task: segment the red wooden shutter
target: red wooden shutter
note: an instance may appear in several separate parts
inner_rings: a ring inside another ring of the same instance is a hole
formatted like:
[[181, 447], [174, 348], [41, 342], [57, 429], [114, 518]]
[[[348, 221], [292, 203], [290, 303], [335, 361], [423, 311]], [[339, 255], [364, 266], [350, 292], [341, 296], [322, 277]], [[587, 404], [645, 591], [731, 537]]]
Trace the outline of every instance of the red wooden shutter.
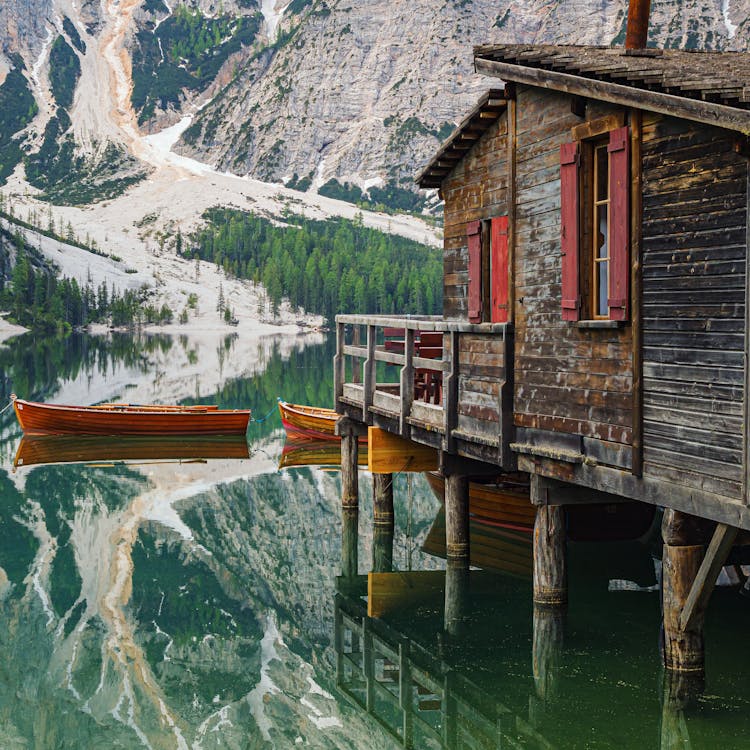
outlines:
[[509, 296], [508, 234], [508, 216], [492, 217], [491, 224], [491, 322], [507, 322], [509, 318], [508, 302]]
[[482, 302], [481, 287], [482, 277], [481, 270], [482, 266], [481, 259], [481, 221], [475, 221], [467, 223], [468, 261], [468, 309], [469, 321], [473, 323], [481, 323], [482, 315]]
[[580, 315], [579, 254], [579, 224], [580, 220], [579, 199], [579, 177], [580, 159], [578, 142], [562, 144], [560, 150], [561, 178], [561, 241], [562, 263], [562, 320], [579, 321]]
[[613, 320], [627, 320], [629, 312], [629, 239], [630, 217], [630, 183], [629, 179], [630, 143], [628, 126], [611, 131], [608, 147], [609, 157], [610, 227], [609, 232], [609, 317]]

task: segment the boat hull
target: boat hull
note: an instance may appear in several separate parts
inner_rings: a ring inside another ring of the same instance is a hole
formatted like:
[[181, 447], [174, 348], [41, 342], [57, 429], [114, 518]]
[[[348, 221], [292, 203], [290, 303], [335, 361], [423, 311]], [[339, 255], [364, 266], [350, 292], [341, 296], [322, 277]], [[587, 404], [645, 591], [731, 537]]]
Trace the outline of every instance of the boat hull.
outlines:
[[335, 434], [335, 426], [339, 416], [336, 410], [295, 404], [279, 401], [279, 408], [283, 426], [287, 432], [318, 440], [324, 439], [333, 440], [339, 439]]
[[18, 420], [25, 433], [35, 435], [54, 434], [105, 435], [217, 435], [242, 434], [246, 432], [250, 417], [250, 410], [224, 410], [201, 408], [159, 406], [141, 407], [119, 406], [86, 407], [36, 403], [16, 399], [14, 406]]

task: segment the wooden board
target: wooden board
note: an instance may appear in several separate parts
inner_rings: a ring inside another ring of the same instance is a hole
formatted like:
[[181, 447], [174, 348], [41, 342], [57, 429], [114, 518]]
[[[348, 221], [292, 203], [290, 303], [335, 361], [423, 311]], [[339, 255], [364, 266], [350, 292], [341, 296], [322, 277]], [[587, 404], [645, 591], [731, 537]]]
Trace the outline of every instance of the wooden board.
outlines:
[[368, 430], [368, 470], [373, 473], [425, 472], [437, 470], [439, 461], [437, 450], [428, 446], [413, 442], [387, 432], [381, 429], [370, 426]]

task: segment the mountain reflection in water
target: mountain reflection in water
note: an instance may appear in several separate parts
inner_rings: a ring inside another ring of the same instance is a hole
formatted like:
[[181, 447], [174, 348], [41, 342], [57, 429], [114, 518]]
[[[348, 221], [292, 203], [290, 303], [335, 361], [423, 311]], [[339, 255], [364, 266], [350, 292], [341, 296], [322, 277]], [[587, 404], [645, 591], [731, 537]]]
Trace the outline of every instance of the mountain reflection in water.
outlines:
[[[285, 440], [277, 415], [250, 426], [247, 441], [23, 439], [11, 414], [0, 415], [0, 747], [244, 748], [287, 747], [348, 748], [439, 747], [649, 747], [740, 748], [749, 728], [744, 666], [731, 648], [747, 631], [747, 607], [730, 591], [717, 590], [708, 622], [709, 690], [692, 708], [662, 689], [658, 657], [659, 594], [643, 590], [656, 585], [659, 547], [630, 542], [570, 545], [570, 604], [567, 619], [531, 609], [530, 534], [482, 530], [475, 546], [495, 572], [446, 570], [440, 555], [441, 504], [420, 475], [395, 476], [395, 532], [372, 528], [372, 487], [366, 472], [360, 476], [360, 515], [342, 526], [339, 474], [318, 468], [319, 463], [336, 466], [336, 456], [322, 446], [283, 453], [294, 471], [278, 470]], [[330, 405], [333, 342], [310, 344], [301, 339], [259, 340], [249, 363], [243, 342], [221, 341], [208, 353], [189, 339], [78, 336], [48, 342], [19, 339], [0, 352], [3, 397], [13, 391], [51, 402], [65, 394], [134, 401], [142, 391], [269, 414], [279, 395], [293, 402]], [[197, 383], [186, 365], [209, 355], [222, 366]], [[357, 573], [342, 579], [342, 558], [359, 561]]]

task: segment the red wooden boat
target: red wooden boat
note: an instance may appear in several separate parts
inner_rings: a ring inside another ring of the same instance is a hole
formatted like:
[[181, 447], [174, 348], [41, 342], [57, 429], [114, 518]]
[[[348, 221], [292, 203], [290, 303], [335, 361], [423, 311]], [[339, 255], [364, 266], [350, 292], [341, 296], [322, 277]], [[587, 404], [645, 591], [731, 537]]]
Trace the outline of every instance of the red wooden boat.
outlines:
[[168, 434], [201, 435], [245, 434], [251, 414], [250, 410], [220, 410], [213, 405], [197, 406], [107, 404], [92, 406], [77, 406], [37, 403], [15, 398], [14, 407], [19, 422], [24, 432], [31, 434], [129, 435], [164, 435]]

